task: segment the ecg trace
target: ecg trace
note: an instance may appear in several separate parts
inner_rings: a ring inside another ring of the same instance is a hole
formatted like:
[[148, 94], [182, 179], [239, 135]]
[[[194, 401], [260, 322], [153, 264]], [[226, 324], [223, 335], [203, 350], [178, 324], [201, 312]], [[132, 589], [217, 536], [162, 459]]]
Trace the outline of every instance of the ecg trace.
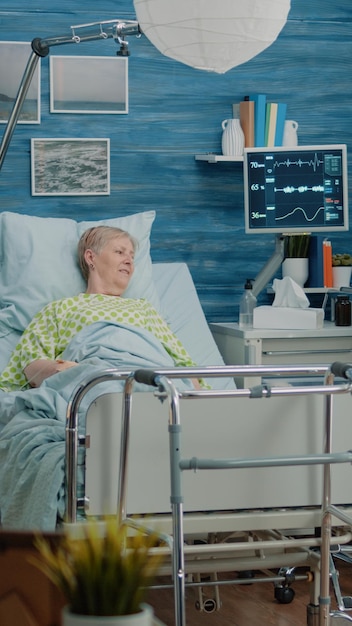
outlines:
[[324, 161], [320, 160], [316, 152], [313, 157], [315, 158], [304, 161], [300, 158], [296, 161], [292, 161], [288, 158], [283, 161], [275, 161], [273, 165], [274, 169], [285, 165], [288, 169], [292, 165], [301, 167], [306, 165], [313, 168], [315, 172], [319, 166], [323, 164]]
[[312, 217], [308, 217], [308, 216], [305, 210], [301, 207], [297, 207], [290, 212], [280, 217], [278, 217], [274, 218], [278, 221], [284, 220], [293, 215], [297, 212], [302, 212], [306, 221], [310, 222], [314, 221], [317, 217], [320, 211], [324, 211], [324, 207], [319, 207], [316, 211]]

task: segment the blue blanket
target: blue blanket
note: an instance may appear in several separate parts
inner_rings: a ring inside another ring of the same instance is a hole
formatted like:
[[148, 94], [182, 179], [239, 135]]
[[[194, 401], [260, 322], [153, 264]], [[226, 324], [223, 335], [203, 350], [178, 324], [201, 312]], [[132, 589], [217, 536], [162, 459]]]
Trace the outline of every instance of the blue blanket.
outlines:
[[[0, 509], [1, 523], [4, 528], [55, 530], [57, 519], [63, 517], [65, 509], [64, 476], [65, 458], [65, 425], [67, 405], [77, 387], [104, 369], [111, 367], [132, 371], [138, 368], [173, 367], [174, 363], [159, 341], [148, 331], [111, 322], [98, 322], [82, 330], [71, 342], [62, 358], [79, 362], [77, 366], [46, 379], [40, 388], [9, 392], [0, 391]], [[87, 393], [80, 407], [80, 428], [84, 428], [84, 417], [91, 402], [104, 393], [121, 391], [123, 383], [118, 381], [99, 384]], [[190, 388], [190, 381], [178, 381], [178, 388], [183, 389]], [[149, 390], [144, 386], [140, 391]]]

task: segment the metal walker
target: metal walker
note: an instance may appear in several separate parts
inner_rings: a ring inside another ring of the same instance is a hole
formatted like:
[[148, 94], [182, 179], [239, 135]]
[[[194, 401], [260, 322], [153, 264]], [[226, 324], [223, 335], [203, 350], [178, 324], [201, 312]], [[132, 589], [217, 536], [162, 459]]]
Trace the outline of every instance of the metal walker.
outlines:
[[[170, 457], [170, 499], [172, 514], [172, 536], [168, 538], [172, 553], [172, 570], [176, 626], [186, 626], [185, 605], [185, 558], [183, 516], [182, 471], [277, 467], [305, 465], [323, 465], [323, 486], [320, 555], [320, 588], [319, 605], [310, 617], [310, 626], [330, 626], [331, 620], [340, 619], [352, 620], [340, 605], [338, 611], [331, 612], [330, 581], [332, 517], [342, 521], [348, 527], [352, 526], [352, 518], [331, 503], [331, 464], [352, 463], [352, 451], [332, 453], [332, 437], [333, 395], [352, 392], [352, 370], [348, 364], [335, 363], [329, 368], [325, 366], [237, 367], [175, 368], [167, 370], [139, 370], [133, 373], [109, 370], [79, 388], [68, 406], [66, 438], [67, 448], [66, 468], [68, 493], [67, 518], [69, 522], [76, 521], [76, 485], [77, 478], [75, 466], [77, 456], [78, 436], [78, 408], [86, 392], [99, 382], [115, 379], [125, 380], [123, 400], [120, 466], [119, 474], [118, 517], [123, 522], [135, 526], [139, 523], [128, 518], [126, 512], [127, 474], [130, 423], [132, 410], [132, 398], [134, 381], [158, 388], [161, 399], [167, 398], [169, 406], [169, 420], [168, 425]], [[182, 458], [180, 405], [180, 397], [194, 400], [201, 396], [210, 399], [228, 396], [254, 398], [276, 396], [291, 396], [321, 393], [324, 397], [325, 439], [323, 453], [311, 455], [279, 456], [264, 458], [234, 458], [230, 459]], [[179, 378], [204, 378], [234, 376], [243, 374], [255, 376], [304, 376], [324, 374], [324, 383], [285, 387], [263, 384], [254, 388], [220, 391], [198, 391], [178, 392], [172, 380]], [[334, 383], [335, 376], [345, 377], [349, 382], [341, 384]]]

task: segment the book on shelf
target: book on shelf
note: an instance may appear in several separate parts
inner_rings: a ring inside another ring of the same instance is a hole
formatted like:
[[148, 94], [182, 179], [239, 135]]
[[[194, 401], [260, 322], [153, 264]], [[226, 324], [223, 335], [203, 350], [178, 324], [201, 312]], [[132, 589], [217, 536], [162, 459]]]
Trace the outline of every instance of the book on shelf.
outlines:
[[284, 127], [286, 118], [287, 107], [287, 103], [277, 103], [276, 129], [275, 136], [275, 141], [274, 146], [282, 146], [283, 142]]
[[244, 100], [239, 103], [239, 116], [240, 122], [244, 135], [245, 147], [252, 147], [255, 145], [254, 142], [254, 101], [249, 101], [251, 100], [245, 98]]
[[253, 94], [249, 96], [250, 101], [254, 101], [254, 129], [255, 147], [261, 147], [265, 146], [265, 131], [266, 109], [266, 94]]
[[266, 103], [266, 112], [265, 135], [265, 144], [267, 147], [271, 147], [275, 146], [275, 140], [277, 117], [277, 113], [278, 103]]

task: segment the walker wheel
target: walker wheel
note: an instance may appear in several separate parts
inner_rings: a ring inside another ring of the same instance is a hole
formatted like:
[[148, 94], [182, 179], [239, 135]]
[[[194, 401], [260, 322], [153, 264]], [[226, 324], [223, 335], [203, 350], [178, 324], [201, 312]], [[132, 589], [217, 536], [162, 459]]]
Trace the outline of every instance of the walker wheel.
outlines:
[[207, 613], [211, 613], [217, 610], [217, 604], [215, 599], [209, 598], [205, 600], [203, 604], [203, 610]]
[[295, 594], [295, 592], [291, 587], [287, 587], [277, 586], [274, 591], [274, 595], [276, 600], [281, 604], [288, 604], [292, 602], [294, 598]]
[[195, 607], [198, 611], [202, 610], [207, 613], [211, 613], [217, 610], [218, 608], [216, 600], [211, 598], [208, 598], [203, 601], [202, 607], [200, 602], [198, 601], [195, 602]]

